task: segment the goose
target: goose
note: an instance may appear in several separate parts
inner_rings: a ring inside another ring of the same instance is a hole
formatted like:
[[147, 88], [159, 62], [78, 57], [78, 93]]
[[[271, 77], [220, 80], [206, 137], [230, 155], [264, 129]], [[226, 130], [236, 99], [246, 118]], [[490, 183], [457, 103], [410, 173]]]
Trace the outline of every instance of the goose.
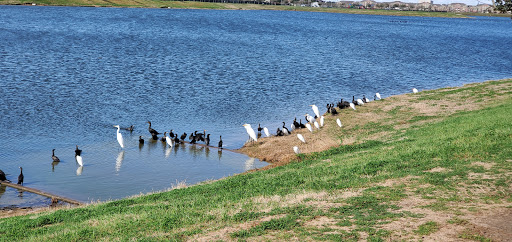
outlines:
[[54, 153], [55, 149], [52, 149], [52, 158], [53, 162], [60, 162], [60, 160], [57, 156], [56, 157]]

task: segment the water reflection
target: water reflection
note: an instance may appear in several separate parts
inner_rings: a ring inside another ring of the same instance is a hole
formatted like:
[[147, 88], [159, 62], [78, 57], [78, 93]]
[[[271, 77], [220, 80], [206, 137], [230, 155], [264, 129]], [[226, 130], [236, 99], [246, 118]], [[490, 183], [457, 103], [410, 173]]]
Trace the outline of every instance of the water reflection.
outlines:
[[123, 149], [118, 155], [116, 160], [116, 164], [115, 166], [116, 172], [119, 172], [120, 169], [123, 161], [124, 160], [125, 152]]
[[6, 189], [7, 186], [2, 184], [0, 184], [0, 199], [4, 193], [5, 193]]
[[251, 170], [255, 168], [254, 164], [255, 160], [255, 158], [248, 158], [250, 159], [246, 160], [245, 165], [245, 171]]
[[219, 149], [218, 152], [218, 158], [220, 162], [222, 155], [222, 149]]
[[56, 171], [55, 170], [55, 166], [56, 166], [61, 162], [52, 162], [52, 172]]
[[170, 156], [173, 149], [172, 147], [168, 147], [165, 151], [165, 157], [168, 158], [170, 157], [168, 156]]
[[82, 174], [83, 170], [83, 166], [79, 166], [76, 171], [76, 175], [79, 176]]

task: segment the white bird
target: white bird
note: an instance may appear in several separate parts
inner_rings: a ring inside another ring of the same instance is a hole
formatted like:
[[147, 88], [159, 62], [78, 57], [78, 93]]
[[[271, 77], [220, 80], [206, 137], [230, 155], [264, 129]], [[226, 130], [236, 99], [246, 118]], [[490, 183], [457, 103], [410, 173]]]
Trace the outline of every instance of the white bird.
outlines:
[[80, 166], [83, 166], [83, 160], [81, 156], [82, 155], [78, 155], [75, 157], [77, 162]]
[[321, 116], [320, 119], [320, 126], [323, 127], [324, 125], [324, 116]]
[[298, 147], [296, 146], [294, 146], [293, 149], [296, 154], [300, 154], [300, 151]]
[[338, 126], [341, 127], [342, 127], [342, 124], [339, 118], [336, 120]]
[[357, 101], [358, 105], [364, 105], [364, 102], [360, 99], [355, 100]]
[[247, 132], [252, 140], [257, 141], [257, 138], [255, 133], [250, 124], [246, 124], [242, 125], [244, 126]]
[[82, 174], [83, 170], [83, 166], [79, 166], [76, 171], [77, 176], [80, 176]]
[[306, 142], [304, 138], [301, 134], [297, 134], [298, 139], [304, 143], [306, 143]]
[[172, 140], [169, 136], [165, 135], [165, 139], [167, 144], [171, 147], [173, 147]]
[[320, 117], [320, 115], [318, 107], [315, 105], [309, 105], [312, 107], [313, 111], [317, 117]]
[[412, 89], [413, 93], [418, 93], [418, 90], [415, 88]]
[[381, 99], [381, 97], [380, 93], [376, 93], [375, 96], [379, 99]]
[[119, 144], [122, 147], [120, 148], [124, 148], [125, 144], [124, 146], [124, 140], [121, 133], [120, 132], [120, 127], [119, 125], [115, 125], [113, 126], [117, 128], [117, 140]]
[[306, 123], [305, 125], [307, 129], [311, 132], [313, 132], [312, 125], [311, 127], [310, 123]]
[[368, 98], [364, 97], [365, 100], [363, 100], [367, 103], [371, 101], [368, 99]]
[[314, 119], [314, 117], [313, 117], [307, 113], [306, 112], [305, 117], [306, 121], [312, 123]]
[[314, 124], [315, 128], [320, 129], [319, 123], [316, 121], [314, 121]]
[[355, 105], [354, 103], [351, 103], [349, 104], [352, 109], [356, 110]]
[[291, 129], [289, 130], [294, 131], [295, 129], [295, 127], [293, 123], [291, 124], [290, 125], [290, 126]]
[[267, 127], [264, 127], [263, 129], [266, 136], [267, 137], [271, 136], [270, 135], [269, 131], [268, 131]]

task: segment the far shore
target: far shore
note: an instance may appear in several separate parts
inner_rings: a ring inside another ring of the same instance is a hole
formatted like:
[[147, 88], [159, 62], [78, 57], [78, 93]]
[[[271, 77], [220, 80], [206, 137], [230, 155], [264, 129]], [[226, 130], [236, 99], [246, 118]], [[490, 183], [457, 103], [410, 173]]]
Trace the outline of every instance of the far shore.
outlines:
[[471, 13], [439, 12], [411, 11], [386, 10], [368, 9], [325, 8], [305, 7], [298, 6], [276, 5], [225, 3], [197, 2], [193, 1], [174, 1], [142, 0], [138, 1], [128, 0], [109, 1], [101, 0], [69, 0], [57, 1], [35, 0], [0, 0], [0, 5], [17, 5], [40, 6], [61, 6], [84, 7], [106, 7], [129, 8], [158, 8], [181, 9], [202, 9], [225, 10], [267, 10], [290, 11], [302, 11], [313, 12], [336, 13], [374, 15], [408, 16], [427, 17], [462, 18], [467, 18], [473, 16], [482, 16], [511, 17], [507, 14], [493, 14]]

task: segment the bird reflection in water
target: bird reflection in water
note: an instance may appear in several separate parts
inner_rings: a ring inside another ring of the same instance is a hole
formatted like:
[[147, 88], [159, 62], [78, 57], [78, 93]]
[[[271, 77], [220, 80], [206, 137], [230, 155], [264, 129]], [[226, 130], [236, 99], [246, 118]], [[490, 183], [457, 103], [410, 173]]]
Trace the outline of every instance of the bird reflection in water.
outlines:
[[222, 155], [222, 149], [219, 149], [218, 152], [218, 158], [220, 162]]
[[118, 155], [116, 161], [116, 166], [115, 164], [116, 172], [119, 172], [120, 169], [123, 161], [124, 160], [125, 152], [123, 149]]
[[206, 147], [205, 150], [205, 155], [208, 160], [209, 158], [210, 151], [209, 147]]
[[6, 189], [7, 186], [6, 186], [2, 184], [0, 184], [0, 199], [4, 193], [5, 193]]
[[54, 172], [55, 166], [56, 166], [61, 162], [52, 162], [52, 172]]
[[76, 175], [79, 176], [82, 174], [83, 170], [83, 166], [79, 166], [76, 171]]
[[248, 158], [250, 159], [246, 160], [245, 165], [245, 171], [248, 171], [255, 168], [254, 167], [255, 158]]
[[170, 154], [171, 155], [173, 148], [172, 147], [168, 147], [167, 149], [166, 147], [165, 153], [165, 157], [168, 158], [169, 158]]

